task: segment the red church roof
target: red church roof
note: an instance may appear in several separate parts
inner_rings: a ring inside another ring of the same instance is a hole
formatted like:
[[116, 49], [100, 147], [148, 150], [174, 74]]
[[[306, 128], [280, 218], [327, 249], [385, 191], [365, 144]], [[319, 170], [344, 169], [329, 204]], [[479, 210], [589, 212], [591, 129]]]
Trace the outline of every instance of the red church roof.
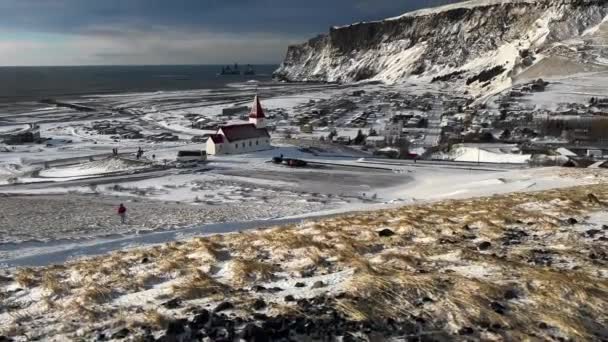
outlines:
[[217, 133], [222, 133], [228, 142], [233, 142], [243, 140], [259, 138], [269, 138], [270, 136], [268, 132], [265, 128], [258, 128], [253, 124], [247, 123], [245, 124], [241, 124], [221, 126]]
[[249, 118], [253, 118], [258, 119], [265, 118], [264, 110], [263, 109], [259, 100], [259, 97], [256, 95], [254, 99], [253, 105], [250, 113]]

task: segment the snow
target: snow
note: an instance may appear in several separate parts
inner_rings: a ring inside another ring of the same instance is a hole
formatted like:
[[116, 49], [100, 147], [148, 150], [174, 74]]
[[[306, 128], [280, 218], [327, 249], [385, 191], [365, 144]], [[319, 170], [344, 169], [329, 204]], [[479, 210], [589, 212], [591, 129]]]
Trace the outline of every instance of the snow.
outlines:
[[98, 175], [115, 172], [128, 171], [132, 171], [149, 167], [150, 166], [143, 162], [112, 158], [113, 159], [108, 159], [81, 164], [73, 166], [52, 168], [40, 171], [39, 175], [42, 177], [51, 178], [79, 177], [84, 176]]
[[472, 0], [470, 1], [464, 1], [432, 8], [423, 9], [410, 12], [404, 14], [396, 17], [385, 19], [388, 21], [393, 20], [397, 20], [401, 19], [405, 17], [410, 17], [425, 16], [458, 9], [472, 9], [477, 7], [501, 5], [507, 3], [515, 3], [519, 2], [532, 3], [536, 2], [538, 0]]
[[466, 162], [500, 163], [525, 164], [531, 159], [531, 155], [506, 153], [496, 148], [470, 147], [464, 146], [462, 147], [454, 147], [451, 153], [454, 157], [453, 161]]

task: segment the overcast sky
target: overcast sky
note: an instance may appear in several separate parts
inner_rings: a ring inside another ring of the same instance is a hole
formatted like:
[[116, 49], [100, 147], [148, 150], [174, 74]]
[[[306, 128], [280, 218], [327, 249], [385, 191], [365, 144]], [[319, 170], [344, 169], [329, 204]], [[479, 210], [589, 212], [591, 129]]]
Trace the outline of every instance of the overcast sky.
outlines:
[[280, 63], [288, 45], [306, 40], [320, 33], [327, 32], [330, 26], [348, 24], [359, 21], [375, 20], [398, 15], [407, 11], [454, 1], [450, 0], [0, 0], [0, 65], [87, 65], [110, 64], [222, 64], [234, 62], [245, 63]]

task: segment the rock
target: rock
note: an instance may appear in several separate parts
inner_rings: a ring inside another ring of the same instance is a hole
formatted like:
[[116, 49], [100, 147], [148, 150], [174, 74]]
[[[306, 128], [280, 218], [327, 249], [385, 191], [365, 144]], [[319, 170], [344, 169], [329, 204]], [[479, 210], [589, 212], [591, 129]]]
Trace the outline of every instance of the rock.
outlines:
[[540, 322], [538, 326], [539, 328], [544, 330], [549, 328], [548, 324], [544, 322]]
[[264, 286], [258, 285], [254, 285], [256, 286], [253, 286], [251, 290], [255, 292], [262, 292], [266, 291], [266, 288]]
[[147, 257], [143, 257], [145, 258], [142, 258], [140, 262], [141, 264], [145, 264], [149, 262], [149, 258]]
[[507, 309], [505, 306], [498, 302], [495, 301], [490, 303], [490, 306], [492, 310], [499, 314], [504, 315]]
[[506, 290], [503, 296], [505, 300], [509, 300], [516, 299], [519, 297], [517, 291], [513, 289]]
[[459, 335], [472, 335], [474, 333], [474, 329], [470, 327], [463, 327], [458, 331]]
[[170, 321], [168, 325], [166, 332], [166, 335], [169, 335], [176, 336], [184, 334], [186, 330], [184, 326], [183, 321]]
[[267, 306], [266, 302], [262, 299], [258, 298], [259, 299], [256, 299], [252, 305], [252, 308], [257, 311], [263, 309]]
[[[105, 341], [106, 339], [106, 335], [103, 333], [99, 333], [96, 337], [95, 341]], [[7, 341], [2, 338], [6, 338], [4, 336], [0, 336], [0, 342], [3, 342]]]
[[262, 321], [266, 321], [268, 318], [268, 316], [264, 314], [260, 313], [254, 313], [253, 312], [252, 317], [255, 320]]
[[574, 218], [568, 218], [567, 221], [568, 224], [573, 225], [577, 224], [578, 222], [578, 220]]
[[248, 324], [241, 332], [240, 337], [244, 340], [250, 342], [263, 342], [270, 341], [270, 338], [264, 329], [254, 324]]
[[303, 298], [297, 300], [297, 305], [301, 308], [306, 309], [310, 308], [311, 304], [310, 303], [307, 299]]
[[221, 302], [214, 310], [214, 312], [219, 312], [227, 310], [234, 308], [233, 304], [230, 302]]
[[591, 238], [595, 238], [595, 235], [602, 233], [602, 231], [598, 229], [590, 229], [585, 232], [586, 235]]
[[175, 298], [161, 304], [164, 307], [168, 309], [175, 309], [181, 306], [182, 302], [183, 301], [179, 298]]
[[190, 324], [190, 327], [194, 330], [200, 329], [204, 327], [206, 325], [210, 318], [210, 314], [208, 310], [203, 309], [197, 313], [193, 318]]
[[386, 228], [377, 232], [380, 238], [381, 237], [390, 237], [395, 235], [395, 233], [391, 230], [387, 228]]
[[278, 287], [274, 287], [267, 290], [271, 293], [275, 293], [283, 291], [283, 289]]
[[594, 193], [590, 193], [586, 196], [588, 196], [588, 200], [592, 203], [597, 204], [601, 204], [601, 202], [596, 195], [592, 194]]
[[602, 229], [604, 230], [608, 230], [608, 225], [602, 225]]
[[322, 281], [316, 281], [312, 284], [311, 288], [314, 289], [322, 288], [326, 286], [324, 282]]
[[479, 243], [477, 247], [480, 251], [487, 250], [493, 245], [491, 243], [487, 241], [482, 241], [484, 242]]
[[284, 301], [287, 302], [294, 302], [295, 300], [294, 296], [292, 295], [288, 295], [284, 297]]
[[123, 328], [111, 335], [111, 339], [123, 339], [127, 337], [130, 333], [130, 330], [127, 328]]
[[297, 282], [295, 285], [296, 288], [301, 288], [306, 287], [306, 284], [301, 282]]

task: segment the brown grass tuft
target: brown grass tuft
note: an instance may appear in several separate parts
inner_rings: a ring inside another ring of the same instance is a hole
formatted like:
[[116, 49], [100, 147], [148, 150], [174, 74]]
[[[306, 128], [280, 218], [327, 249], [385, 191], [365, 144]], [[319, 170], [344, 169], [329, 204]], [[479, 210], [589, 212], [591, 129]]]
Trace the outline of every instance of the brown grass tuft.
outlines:
[[220, 283], [204, 272], [197, 270], [192, 276], [188, 277], [181, 282], [172, 286], [172, 293], [180, 298], [187, 300], [190, 299], [195, 299], [218, 295], [226, 293], [229, 289], [226, 285]]

